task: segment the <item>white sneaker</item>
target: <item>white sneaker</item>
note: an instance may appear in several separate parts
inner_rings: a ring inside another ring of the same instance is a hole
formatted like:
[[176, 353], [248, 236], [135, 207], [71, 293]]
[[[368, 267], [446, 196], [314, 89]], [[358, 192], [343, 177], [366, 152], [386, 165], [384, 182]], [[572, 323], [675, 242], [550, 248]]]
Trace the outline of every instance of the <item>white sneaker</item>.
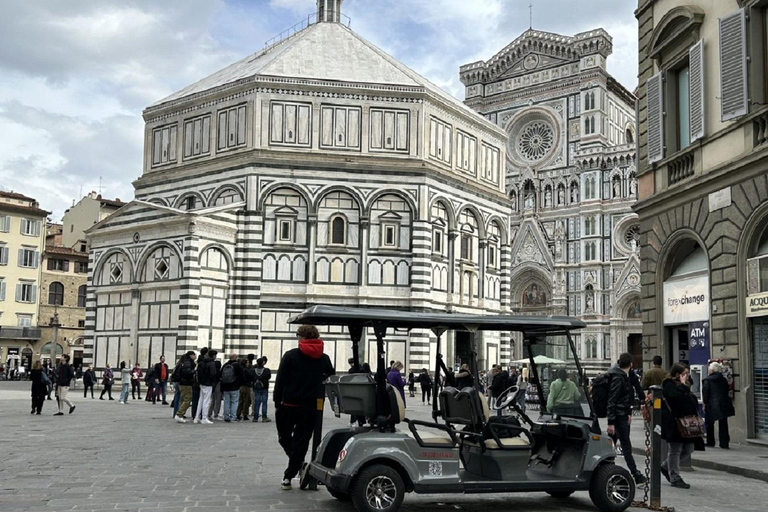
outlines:
[[187, 422], [184, 418], [177, 416], [175, 416], [174, 419], [177, 423], [185, 423]]
[[194, 424], [199, 424], [200, 422], [199, 418], [195, 417], [197, 418], [194, 418], [193, 423]]
[[125, 404], [125, 402], [121, 401], [119, 401], [119, 404]]
[[213, 424], [213, 422], [206, 418], [201, 421], [202, 424]]

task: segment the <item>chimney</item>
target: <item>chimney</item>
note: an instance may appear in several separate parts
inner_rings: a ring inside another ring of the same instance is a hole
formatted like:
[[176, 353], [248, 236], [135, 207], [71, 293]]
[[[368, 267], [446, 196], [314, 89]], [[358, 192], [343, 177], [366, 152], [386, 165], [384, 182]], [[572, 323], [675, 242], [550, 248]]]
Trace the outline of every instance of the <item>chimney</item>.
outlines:
[[341, 5], [344, 0], [317, 0], [317, 22], [331, 22], [340, 23], [341, 19]]

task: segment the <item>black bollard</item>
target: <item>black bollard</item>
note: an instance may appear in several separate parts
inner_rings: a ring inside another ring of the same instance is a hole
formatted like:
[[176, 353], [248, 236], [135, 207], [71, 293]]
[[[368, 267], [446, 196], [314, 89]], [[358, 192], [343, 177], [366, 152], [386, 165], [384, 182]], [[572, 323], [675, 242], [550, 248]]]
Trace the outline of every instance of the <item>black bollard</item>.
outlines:
[[650, 507], [655, 510], [661, 507], [661, 474], [660, 470], [662, 461], [662, 455], [661, 451], [662, 443], [661, 433], [662, 397], [662, 390], [660, 386], [651, 386], [650, 390], [652, 398], [653, 405], [650, 424], [651, 448], [650, 481]]

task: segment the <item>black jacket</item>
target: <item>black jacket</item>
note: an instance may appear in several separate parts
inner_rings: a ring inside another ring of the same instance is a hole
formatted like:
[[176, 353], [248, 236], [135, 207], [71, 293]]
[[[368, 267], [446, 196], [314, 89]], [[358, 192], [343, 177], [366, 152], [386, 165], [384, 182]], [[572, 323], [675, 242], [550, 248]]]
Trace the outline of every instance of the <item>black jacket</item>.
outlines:
[[629, 376], [630, 382], [641, 403], [645, 400], [645, 393], [640, 383], [640, 379], [634, 369], [630, 369]]
[[31, 389], [32, 397], [36, 396], [43, 395], [47, 394], [48, 388], [46, 384], [44, 384], [42, 380], [43, 370], [39, 369], [34, 369], [30, 371], [30, 376], [32, 384]]
[[432, 387], [433, 383], [433, 382], [431, 378], [428, 373], [420, 373], [417, 378], [418, 381], [423, 389]]
[[[190, 356], [185, 355], [182, 360], [179, 364], [181, 366], [179, 370], [180, 372], [178, 384], [181, 386], [191, 386], [195, 383], [196, 368], [196, 364]], [[151, 373], [149, 370], [147, 374]]]
[[[244, 377], [244, 370], [242, 366], [237, 360], [230, 360], [222, 366], [221, 372], [218, 372], [218, 380], [221, 381], [221, 392], [234, 391], [238, 390], [245, 380]], [[234, 383], [227, 384], [220, 380], [224, 370], [227, 366], [233, 366], [235, 374], [235, 379]]]
[[608, 374], [610, 378], [607, 412], [608, 425], [613, 425], [617, 417], [628, 416], [631, 414], [631, 407], [633, 395], [633, 391], [629, 376], [622, 369], [615, 365], [609, 369]]
[[214, 361], [209, 357], [206, 354], [198, 364], [197, 369], [197, 381], [200, 386], [214, 386], [216, 382], [216, 367]]
[[335, 374], [335, 370], [327, 354], [323, 354], [316, 359], [302, 353], [300, 348], [288, 350], [282, 357], [273, 392], [273, 400], [276, 406], [283, 404], [312, 408], [316, 407], [316, 399], [324, 397], [324, 390], [323, 381], [329, 376]]
[[63, 387], [69, 387], [71, 382], [75, 375], [74, 371], [71, 365], [67, 364], [60, 364], [57, 371], [57, 385]]
[[[271, 372], [269, 368], [262, 366], [260, 369], [258, 366], [254, 366], [250, 369], [254, 372], [254, 378], [257, 379], [252, 382], [255, 390], [256, 380], [260, 380], [263, 385], [262, 391], [269, 390], [269, 383], [271, 379]], [[261, 377], [255, 373], [261, 371]]]
[[679, 435], [675, 419], [698, 414], [698, 403], [697, 399], [688, 386], [668, 378], [663, 381], [662, 388], [664, 403], [661, 408], [662, 412], [662, 438], [670, 442], [685, 443], [694, 442], [694, 440], [689, 438], [684, 438]]
[[95, 375], [93, 371], [91, 370], [86, 370], [83, 375], [83, 382], [85, 386], [91, 386], [96, 384], [97, 380]]
[[[168, 370], [168, 365], [165, 363], [161, 363], [159, 362], [154, 365], [154, 379], [158, 380], [161, 382], [167, 382], [170, 378], [170, 374]], [[162, 376], [161, 369], [163, 367], [165, 367], [166, 377], [165, 379], [161, 379], [161, 374]]]
[[504, 370], [493, 376], [490, 387], [491, 391], [491, 397], [497, 398], [507, 389], [508, 385], [509, 376], [508, 371]]
[[715, 421], [735, 415], [735, 410], [732, 402], [729, 396], [729, 387], [726, 377], [721, 373], [712, 373], [703, 381], [702, 396], [703, 402], [705, 406], [705, 416], [707, 421]]

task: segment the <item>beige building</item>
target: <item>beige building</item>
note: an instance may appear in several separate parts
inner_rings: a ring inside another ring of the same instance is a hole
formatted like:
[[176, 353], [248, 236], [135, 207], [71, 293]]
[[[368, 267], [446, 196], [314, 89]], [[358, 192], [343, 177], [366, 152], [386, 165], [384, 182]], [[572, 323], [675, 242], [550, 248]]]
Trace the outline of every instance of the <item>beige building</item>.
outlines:
[[38, 298], [41, 271], [40, 260], [46, 237], [45, 223], [48, 212], [39, 208], [38, 202], [34, 199], [17, 193], [0, 191], [0, 364], [13, 367], [23, 364], [28, 367], [32, 360], [33, 346], [41, 337], [38, 327]]
[[61, 245], [82, 252], [87, 252], [87, 244], [84, 231], [113, 213], [125, 204], [118, 198], [113, 200], [104, 198], [93, 190], [77, 203], [65, 211], [62, 221]]
[[731, 423], [731, 436], [738, 442], [768, 443], [768, 178], [768, 14], [765, 1], [747, 0], [728, 2], [710, 0], [640, 0], [636, 14], [639, 21], [639, 101], [638, 202], [635, 207], [641, 223], [641, 271], [643, 335], [646, 361], [657, 354], [665, 358], [665, 367], [678, 360], [691, 364], [695, 392], [710, 359], [725, 359], [733, 369], [735, 417]]
[[33, 347], [34, 359], [50, 360], [51, 349], [54, 333], [50, 325], [54, 314], [58, 314], [59, 328], [56, 336], [57, 340], [56, 355], [71, 354], [72, 364], [76, 366], [82, 364], [83, 336], [85, 321], [85, 307], [87, 288], [88, 254], [65, 247], [48, 245], [43, 255], [39, 302], [41, 340]]

